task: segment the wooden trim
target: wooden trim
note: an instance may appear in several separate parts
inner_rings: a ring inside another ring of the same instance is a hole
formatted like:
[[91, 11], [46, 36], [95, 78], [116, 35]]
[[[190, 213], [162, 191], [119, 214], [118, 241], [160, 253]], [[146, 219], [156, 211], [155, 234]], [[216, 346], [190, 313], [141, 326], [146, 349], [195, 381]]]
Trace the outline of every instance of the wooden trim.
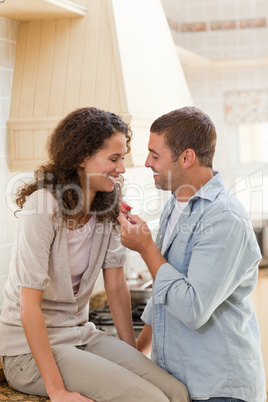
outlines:
[[6, 381], [3, 370], [1, 359], [0, 360], [0, 383], [5, 382]]
[[79, 4], [78, 5], [79, 1], [61, 0], [35, 0], [33, 8], [33, 2], [30, 0], [9, 0], [1, 4], [1, 16], [6, 18], [13, 19], [20, 21], [28, 21], [40, 19], [55, 18], [59, 19], [66, 18], [77, 18], [85, 16], [87, 12], [87, 8]]

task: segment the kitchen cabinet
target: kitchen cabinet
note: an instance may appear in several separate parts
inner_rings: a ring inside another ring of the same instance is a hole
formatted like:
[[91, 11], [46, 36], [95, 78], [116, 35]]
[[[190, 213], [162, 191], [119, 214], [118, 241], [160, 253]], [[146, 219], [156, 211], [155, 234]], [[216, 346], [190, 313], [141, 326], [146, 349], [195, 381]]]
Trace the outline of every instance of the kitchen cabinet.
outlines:
[[[132, 0], [8, 0], [0, 4], [0, 15], [20, 20], [18, 35], [9, 118], [7, 123], [9, 142], [9, 169], [16, 172], [35, 169], [47, 159], [44, 145], [51, 131], [66, 114], [79, 107], [92, 106], [120, 114], [125, 122], [131, 124], [134, 135], [131, 152], [126, 158], [126, 167], [143, 166], [147, 155], [147, 145], [151, 123], [159, 116], [173, 109], [193, 104], [189, 90], [160, 0], [148, 0], [144, 2], [136, 2]], [[50, 5], [63, 8], [74, 7], [75, 2], [77, 9], [85, 8], [87, 12], [81, 18], [59, 17], [60, 13], [52, 17], [40, 8]], [[16, 3], [13, 14], [4, 14], [5, 7]], [[37, 15], [31, 15], [31, 10], [39, 8]], [[14, 15], [17, 8], [21, 10], [19, 15]], [[26, 3], [28, 9], [23, 16]]]
[[252, 297], [257, 317], [260, 329], [261, 335], [261, 343], [266, 379], [266, 388], [268, 392], [268, 322], [267, 317], [268, 295], [268, 268], [263, 268], [259, 270], [259, 276], [257, 285], [253, 293]]
[[[49, 19], [43, 18], [38, 20], [22, 21], [19, 26], [16, 53], [10, 111], [10, 115], [7, 124], [8, 128], [10, 160], [9, 165], [11, 171], [32, 171], [47, 160], [46, 146], [47, 138], [58, 123], [65, 115], [76, 108], [90, 105], [113, 111], [123, 112], [128, 108], [120, 96], [117, 68], [119, 60], [114, 57], [113, 44], [107, 7], [105, 2], [87, 1], [87, 14], [82, 18]], [[127, 113], [120, 113], [128, 124], [131, 116]], [[129, 153], [126, 158], [126, 166], [131, 167], [131, 158]]]

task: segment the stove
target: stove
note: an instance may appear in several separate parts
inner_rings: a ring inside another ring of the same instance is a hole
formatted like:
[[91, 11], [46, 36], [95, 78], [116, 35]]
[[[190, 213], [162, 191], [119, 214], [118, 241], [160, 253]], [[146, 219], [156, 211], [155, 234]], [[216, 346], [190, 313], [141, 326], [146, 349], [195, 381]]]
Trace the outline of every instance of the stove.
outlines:
[[[94, 323], [97, 329], [104, 331], [112, 335], [117, 336], [117, 334], [109, 306], [104, 307], [99, 309], [89, 310], [89, 321]], [[145, 304], [137, 305], [132, 306], [132, 316], [134, 332], [137, 338], [144, 326], [144, 322], [141, 320], [141, 316], [144, 310]]]

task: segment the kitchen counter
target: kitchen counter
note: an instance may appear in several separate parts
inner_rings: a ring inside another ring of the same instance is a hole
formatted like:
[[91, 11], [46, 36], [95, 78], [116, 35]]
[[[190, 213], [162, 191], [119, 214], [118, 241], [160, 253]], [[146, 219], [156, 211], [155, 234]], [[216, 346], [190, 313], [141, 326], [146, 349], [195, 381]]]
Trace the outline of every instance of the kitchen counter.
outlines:
[[23, 394], [19, 392], [14, 390], [9, 386], [7, 382], [3, 382], [5, 383], [0, 383], [0, 400], [7, 401], [12, 401], [39, 402], [43, 402], [51, 400], [49, 398], [34, 396], [26, 394]]

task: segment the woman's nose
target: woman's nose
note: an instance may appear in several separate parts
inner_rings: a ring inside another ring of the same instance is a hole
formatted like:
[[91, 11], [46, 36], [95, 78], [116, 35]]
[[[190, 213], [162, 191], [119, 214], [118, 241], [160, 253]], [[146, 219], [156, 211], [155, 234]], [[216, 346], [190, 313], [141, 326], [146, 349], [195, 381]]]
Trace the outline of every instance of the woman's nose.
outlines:
[[122, 173], [120, 174], [125, 173], [126, 170], [123, 159], [122, 161], [119, 161], [116, 167], [116, 172], [120, 173]]

